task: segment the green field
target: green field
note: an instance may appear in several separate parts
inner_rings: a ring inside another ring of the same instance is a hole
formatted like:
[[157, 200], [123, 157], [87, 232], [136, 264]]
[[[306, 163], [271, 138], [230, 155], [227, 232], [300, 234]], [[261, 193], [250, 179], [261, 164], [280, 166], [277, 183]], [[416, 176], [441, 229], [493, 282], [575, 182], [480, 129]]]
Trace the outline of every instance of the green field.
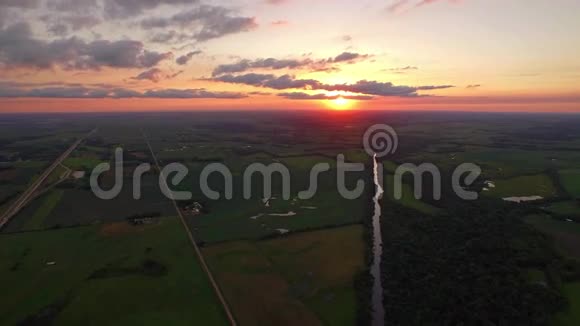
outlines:
[[568, 300], [570, 305], [567, 311], [557, 315], [555, 325], [560, 326], [575, 326], [580, 325], [580, 281], [575, 283], [568, 283], [563, 286], [563, 293]]
[[576, 198], [580, 198], [580, 170], [576, 169], [574, 170], [563, 170], [559, 171], [560, 181], [568, 193], [572, 196]]
[[65, 160], [64, 160], [63, 164], [73, 170], [91, 170], [101, 163], [103, 163], [103, 161], [97, 158], [89, 157], [70, 157]]
[[496, 188], [491, 188], [489, 192], [484, 192], [484, 194], [499, 198], [511, 197], [530, 196], [540, 196], [546, 198], [554, 197], [557, 193], [556, 189], [550, 177], [544, 174], [537, 174], [539, 175], [523, 176], [498, 180], [494, 180]]
[[207, 260], [215, 274], [240, 325], [355, 325], [356, 309], [356, 302], [353, 282], [354, 276], [364, 268], [364, 246], [362, 236], [362, 227], [358, 226], [340, 228], [295, 234], [287, 237], [255, 242], [232, 242], [209, 246], [203, 250]]
[[[541, 231], [551, 236], [556, 242], [557, 247], [566, 255], [580, 260], [580, 225], [575, 223], [566, 222], [555, 220], [547, 216], [534, 215], [526, 218], [527, 221], [532, 224]], [[563, 294], [567, 299], [569, 304], [567, 311], [558, 314], [556, 317], [555, 325], [560, 326], [575, 326], [580, 324], [580, 283], [576, 282], [574, 283], [564, 283], [561, 290]]]
[[561, 215], [573, 217], [578, 216], [580, 216], [580, 203], [579, 203], [575, 201], [565, 201], [561, 202], [556, 202], [549, 206], [549, 210], [554, 213]]
[[[247, 239], [257, 239], [267, 236], [279, 234], [278, 229], [293, 231], [357, 223], [364, 217], [369, 206], [368, 189], [359, 198], [351, 200], [343, 198], [337, 190], [336, 181], [336, 171], [330, 171], [320, 175], [318, 179], [318, 190], [313, 198], [306, 200], [299, 200], [298, 195], [299, 191], [308, 189], [310, 180], [309, 168], [305, 169], [291, 166], [291, 195], [289, 200], [282, 199], [282, 187], [280, 178], [276, 176], [272, 182], [272, 197], [266, 205], [264, 201], [262, 178], [252, 178], [252, 198], [248, 200], [243, 198], [243, 186], [244, 182], [242, 176], [234, 176], [233, 199], [204, 200], [204, 195], [198, 190], [194, 190], [193, 199], [203, 201], [208, 213], [187, 219], [192, 231], [200, 241], [211, 243]], [[184, 189], [191, 190], [191, 185], [199, 184], [198, 177], [200, 172], [190, 168], [190, 178], [184, 181]], [[223, 189], [223, 178], [210, 178], [209, 182], [212, 189], [218, 190]], [[347, 179], [350, 190], [356, 178], [365, 177], [351, 172]]]
[[534, 215], [526, 217], [526, 221], [531, 224], [539, 230], [549, 235], [555, 239], [556, 244], [563, 253], [569, 256], [575, 257], [576, 259], [580, 259], [580, 224], [576, 223], [556, 220], [547, 215]]
[[56, 190], [50, 192], [45, 196], [42, 197], [42, 203], [38, 209], [34, 213], [31, 218], [27, 222], [24, 229], [28, 230], [32, 230], [41, 229], [47, 216], [51, 213], [61, 199], [63, 194], [63, 190]]
[[20, 322], [47, 324], [52, 320], [54, 325], [111, 325], [152, 325], [156, 324], [185, 325], [197, 324], [208, 325], [227, 325], [225, 318], [204, 273], [199, 265], [181, 224], [177, 218], [163, 218], [159, 223], [145, 226], [134, 226], [122, 223], [39, 232], [4, 235], [0, 236], [0, 277], [3, 281], [3, 294], [0, 298], [0, 325], [14, 325]]
[[395, 201], [401, 205], [419, 211], [419, 212], [431, 215], [436, 214], [439, 210], [438, 208], [428, 204], [422, 201], [415, 198], [413, 187], [411, 185], [405, 184], [402, 185], [402, 199], [395, 199], [394, 177], [391, 175], [385, 175], [385, 181], [384, 185], [385, 191], [385, 198], [392, 201]]

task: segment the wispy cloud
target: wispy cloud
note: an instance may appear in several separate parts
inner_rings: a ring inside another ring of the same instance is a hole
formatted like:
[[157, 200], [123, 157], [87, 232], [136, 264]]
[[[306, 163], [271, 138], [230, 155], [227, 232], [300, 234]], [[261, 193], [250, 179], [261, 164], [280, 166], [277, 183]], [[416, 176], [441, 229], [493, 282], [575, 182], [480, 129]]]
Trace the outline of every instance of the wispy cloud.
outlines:
[[355, 100], [371, 100], [375, 98], [373, 96], [363, 95], [328, 95], [323, 93], [311, 94], [306, 93], [302, 92], [293, 92], [289, 93], [280, 93], [276, 95], [287, 99], [296, 100], [331, 100], [341, 98]]
[[258, 87], [270, 88], [279, 90], [296, 89], [335, 91], [340, 91], [368, 95], [388, 97], [419, 97], [419, 91], [428, 91], [451, 88], [455, 86], [452, 85], [444, 85], [408, 86], [398, 86], [388, 82], [361, 80], [353, 84], [325, 84], [317, 80], [311, 79], [297, 79], [293, 76], [289, 75], [277, 76], [270, 74], [248, 74], [236, 76], [229, 74], [213, 78], [212, 80], [222, 82], [237, 84], [243, 84]]
[[27, 89], [12, 87], [0, 87], [0, 98], [89, 98], [93, 99], [112, 98], [149, 98], [194, 99], [240, 99], [248, 97], [244, 94], [235, 92], [219, 92], [209, 91], [205, 89], [157, 89], [140, 92], [125, 88], [101, 87], [67, 86], [56, 86], [52, 87], [47, 87]]
[[256, 69], [269, 69], [273, 70], [288, 69], [308, 69], [314, 71], [323, 71], [336, 69], [335, 65], [342, 63], [353, 63], [367, 59], [371, 57], [370, 55], [351, 52], [344, 52], [336, 56], [326, 59], [313, 59], [309, 58], [303, 59], [281, 59], [271, 58], [251, 60], [246, 59], [240, 60], [232, 64], [223, 64], [216, 67], [211, 75], [216, 76], [231, 73], [241, 73]]
[[422, 7], [428, 5], [434, 4], [439, 2], [458, 3], [462, 2], [462, 0], [394, 0], [391, 4], [386, 7], [387, 11], [391, 13], [400, 13], [408, 11], [414, 8]]

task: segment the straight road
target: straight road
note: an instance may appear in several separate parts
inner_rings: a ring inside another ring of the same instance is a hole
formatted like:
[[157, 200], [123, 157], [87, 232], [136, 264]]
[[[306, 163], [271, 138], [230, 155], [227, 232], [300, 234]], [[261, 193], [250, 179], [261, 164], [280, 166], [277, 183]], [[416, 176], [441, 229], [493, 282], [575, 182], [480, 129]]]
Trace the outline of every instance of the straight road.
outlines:
[[84, 139], [96, 131], [96, 128], [89, 133], [76, 141], [49, 166], [20, 196], [12, 205], [8, 208], [0, 219], [0, 230], [25, 206], [33, 195], [43, 183], [46, 179], [55, 169], [58, 166], [73, 152]]
[[[220, 289], [199, 248], [191, 231], [188, 226], [184, 217], [175, 200], [171, 199], [191, 243], [194, 249], [202, 268], [207, 275], [210, 282], [220, 302], [221, 303], [229, 321], [232, 326], [236, 326], [237, 324], [227, 302]], [[148, 139], [145, 133], [142, 132], [146, 143], [151, 153], [154, 162], [161, 174], [163, 173], [156, 156]], [[162, 175], [160, 176], [163, 181], [162, 187], [169, 189], [167, 182], [166, 176]]]

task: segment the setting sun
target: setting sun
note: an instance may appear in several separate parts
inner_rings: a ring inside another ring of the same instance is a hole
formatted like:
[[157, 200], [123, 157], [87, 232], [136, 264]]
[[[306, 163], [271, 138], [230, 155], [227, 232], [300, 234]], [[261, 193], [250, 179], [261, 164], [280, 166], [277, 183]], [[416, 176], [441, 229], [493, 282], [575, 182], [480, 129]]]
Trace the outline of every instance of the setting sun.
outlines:
[[349, 108], [351, 103], [351, 101], [341, 96], [340, 96], [333, 100], [332, 101], [332, 105], [333, 109], [338, 110], [344, 110]]

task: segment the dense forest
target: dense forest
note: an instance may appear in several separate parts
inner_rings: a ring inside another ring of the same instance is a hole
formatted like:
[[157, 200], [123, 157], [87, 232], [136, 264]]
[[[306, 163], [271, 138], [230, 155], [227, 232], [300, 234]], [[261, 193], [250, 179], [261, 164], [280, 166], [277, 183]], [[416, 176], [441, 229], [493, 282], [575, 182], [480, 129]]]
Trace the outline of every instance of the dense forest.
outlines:
[[[554, 313], [566, 307], [566, 301], [556, 291], [561, 271], [567, 264], [555, 251], [550, 240], [524, 223], [521, 219], [524, 209], [492, 200], [460, 203], [447, 207], [447, 213], [437, 216], [427, 216], [385, 200], [382, 224], [384, 245], [382, 265], [386, 325], [548, 325]], [[525, 273], [531, 269], [546, 271], [547, 282], [531, 282]], [[573, 272], [569, 277], [578, 277]]]

